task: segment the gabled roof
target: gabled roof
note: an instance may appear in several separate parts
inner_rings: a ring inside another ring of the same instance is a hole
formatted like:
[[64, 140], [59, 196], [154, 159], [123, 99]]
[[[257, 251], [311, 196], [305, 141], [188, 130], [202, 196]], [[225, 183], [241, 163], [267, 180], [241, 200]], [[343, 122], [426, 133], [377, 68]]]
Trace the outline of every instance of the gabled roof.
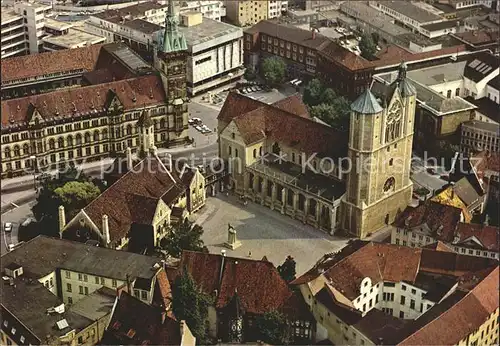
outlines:
[[468, 209], [467, 206], [453, 189], [453, 186], [450, 186], [437, 195], [432, 198], [431, 201], [461, 209], [464, 217], [464, 222], [470, 222], [472, 219], [472, 215]]
[[[297, 100], [297, 96], [292, 96], [291, 100], [279, 102], [277, 106], [264, 104], [233, 92], [230, 92], [220, 113], [218, 119], [226, 124], [233, 120], [246, 144], [251, 144], [266, 138], [310, 154], [316, 153], [320, 156], [343, 157], [346, 153], [347, 138], [345, 133], [338, 132], [329, 127], [316, 122], [312, 119], [305, 116], [303, 112], [305, 109], [302, 103]], [[293, 112], [283, 110], [282, 108], [289, 110], [294, 105]]]
[[144, 159], [95, 199], [82, 209], [100, 230], [102, 226], [102, 216], [107, 214], [111, 243], [125, 237], [133, 223], [150, 225], [160, 199], [170, 207], [175, 200], [185, 192], [185, 188], [177, 178], [176, 173], [168, 171], [159, 158], [153, 155]]
[[499, 68], [500, 62], [499, 58], [491, 54], [486, 52], [482, 52], [481, 54], [477, 54], [471, 57], [468, 61], [464, 71], [464, 77], [465, 77], [477, 83], [485, 78]]
[[300, 94], [295, 94], [276, 102], [272, 104], [272, 106], [293, 114], [306, 118], [310, 118], [309, 112], [307, 106], [303, 103], [302, 98]]
[[500, 243], [500, 228], [496, 227], [477, 224], [470, 224], [460, 223], [457, 228], [456, 234], [459, 235], [459, 240], [458, 245], [468, 240], [469, 238], [474, 237], [480, 242], [483, 249], [498, 252]]
[[29, 120], [30, 112], [34, 107], [45, 121], [59, 120], [70, 116], [76, 118], [87, 115], [97, 114], [106, 110], [109, 102], [108, 98], [111, 91], [115, 94], [118, 100], [123, 106], [125, 110], [138, 109], [147, 106], [166, 104], [166, 97], [160, 77], [153, 75], [131, 78], [130, 79], [83, 87], [62, 89], [52, 92], [31, 96], [1, 101], [1, 121], [2, 127], [13, 126], [25, 126]]
[[105, 345], [139, 345], [143, 344], [156, 345], [180, 345], [182, 339], [180, 323], [168, 316], [162, 317], [163, 310], [157, 307], [149, 305], [132, 296], [123, 290], [119, 296], [108, 326], [104, 334], [100, 344]]
[[455, 345], [472, 333], [476, 332], [479, 327], [484, 323], [499, 306], [499, 270], [497, 265], [489, 274], [461, 299], [447, 310], [426, 324], [399, 343], [399, 345]]
[[281, 277], [273, 264], [267, 261], [227, 257], [220, 255], [188, 251], [183, 251], [177, 270], [169, 280], [174, 280], [176, 276], [181, 274], [184, 269], [190, 272], [198, 287], [207, 294], [212, 295], [216, 294], [215, 303], [216, 308], [221, 309], [226, 307], [231, 301], [236, 292], [239, 298], [240, 306], [244, 312], [259, 314], [285, 307], [292, 293], [287, 284]]

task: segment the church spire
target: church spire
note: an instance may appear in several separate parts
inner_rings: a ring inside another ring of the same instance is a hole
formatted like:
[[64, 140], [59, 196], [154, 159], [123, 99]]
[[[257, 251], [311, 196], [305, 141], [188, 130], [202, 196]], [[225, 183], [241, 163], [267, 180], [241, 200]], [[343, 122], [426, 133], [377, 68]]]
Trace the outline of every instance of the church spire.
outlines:
[[178, 26], [177, 14], [175, 12], [173, 0], [169, 0], [168, 5], [168, 10], [165, 19], [165, 28], [163, 34], [162, 41], [160, 46], [160, 50], [165, 53], [169, 53], [177, 51], [187, 50], [187, 44], [184, 35], [179, 31]]

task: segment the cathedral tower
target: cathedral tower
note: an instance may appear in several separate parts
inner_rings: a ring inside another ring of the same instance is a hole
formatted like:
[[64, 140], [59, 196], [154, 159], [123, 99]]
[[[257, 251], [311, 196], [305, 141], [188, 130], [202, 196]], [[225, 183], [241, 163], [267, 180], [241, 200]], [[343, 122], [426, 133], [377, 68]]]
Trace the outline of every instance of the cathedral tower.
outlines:
[[165, 29], [157, 38], [156, 43], [157, 47], [154, 51], [154, 66], [160, 73], [168, 104], [167, 112], [168, 118], [167, 126], [174, 129], [176, 135], [172, 138], [166, 140], [171, 144], [180, 144], [187, 139], [187, 135], [188, 121], [186, 73], [188, 53], [187, 43], [183, 33], [179, 31], [177, 15], [174, 10], [173, 0], [169, 0], [169, 8], [165, 18]]
[[351, 114], [348, 157], [351, 163], [351, 169], [347, 176], [347, 190], [342, 205], [343, 228], [362, 239], [393, 222], [397, 212], [405, 209], [411, 199], [412, 191], [412, 183], [410, 179], [410, 168], [412, 153], [412, 146], [416, 97], [415, 89], [406, 78], [406, 66], [403, 62], [399, 68], [397, 80], [389, 86], [382, 102], [383, 107], [368, 88], [351, 105]]

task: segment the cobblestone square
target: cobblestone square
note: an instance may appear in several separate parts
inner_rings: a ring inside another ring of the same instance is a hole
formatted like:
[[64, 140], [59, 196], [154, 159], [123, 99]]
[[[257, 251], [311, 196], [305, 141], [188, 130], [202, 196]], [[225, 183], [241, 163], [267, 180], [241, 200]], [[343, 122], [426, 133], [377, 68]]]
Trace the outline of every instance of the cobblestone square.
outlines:
[[[332, 236], [260, 205], [250, 202], [245, 206], [239, 201], [237, 196], [220, 194], [216, 197], [209, 197], [205, 207], [194, 216], [195, 221], [202, 225], [205, 231], [203, 239], [210, 252], [219, 254], [222, 249], [226, 249], [227, 256], [248, 258], [250, 252], [253, 259], [261, 259], [264, 255], [276, 266], [280, 265], [288, 255], [292, 255], [297, 263], [297, 276], [311, 268], [325, 253], [341, 249], [349, 239]], [[242, 242], [242, 246], [233, 251], [224, 247], [228, 234], [228, 223], [237, 230], [237, 238]]]

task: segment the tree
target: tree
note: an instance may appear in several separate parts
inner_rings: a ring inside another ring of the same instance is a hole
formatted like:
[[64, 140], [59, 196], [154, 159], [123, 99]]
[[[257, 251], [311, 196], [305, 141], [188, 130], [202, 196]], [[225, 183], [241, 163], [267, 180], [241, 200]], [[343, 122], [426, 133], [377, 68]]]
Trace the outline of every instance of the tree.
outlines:
[[376, 32], [372, 32], [371, 36], [373, 41], [375, 45], [378, 45], [380, 39], [380, 35]]
[[283, 82], [285, 78], [286, 69], [286, 65], [282, 58], [276, 57], [269, 57], [264, 60], [262, 64], [262, 73], [265, 80], [267, 84], [272, 85], [277, 85]]
[[326, 88], [321, 95], [321, 99], [320, 97], [321, 102], [320, 103], [332, 104], [333, 103], [338, 99], [338, 97], [334, 90], [330, 88]]
[[290, 343], [290, 335], [285, 316], [277, 311], [270, 311], [272, 312], [267, 312], [262, 315], [257, 316], [255, 320], [256, 326], [260, 334], [261, 339], [266, 343], [274, 345], [284, 345]]
[[292, 281], [296, 278], [296, 262], [293, 257], [289, 255], [285, 260], [283, 264], [277, 267], [277, 269], [281, 277], [288, 283]]
[[322, 95], [324, 92], [324, 88], [320, 80], [315, 78], [316, 79], [313, 79], [308, 83], [304, 89], [303, 100], [303, 101], [307, 106], [312, 107], [321, 103], [322, 101]]
[[190, 273], [184, 267], [183, 273], [176, 278], [173, 284], [172, 291], [172, 310], [175, 316], [179, 320], [185, 320], [190, 330], [197, 339], [197, 343], [201, 345], [208, 344], [206, 328], [207, 330], [207, 319], [209, 306], [213, 303], [211, 297], [200, 290], [196, 285]]
[[[88, 177], [72, 166], [62, 172], [59, 172], [55, 177], [47, 176], [41, 181], [39, 191], [36, 202], [32, 209], [36, 222], [32, 227], [36, 226], [39, 233], [49, 236], [58, 236], [59, 231], [58, 226], [59, 214], [58, 209], [60, 205], [64, 205], [67, 220], [75, 215], [82, 208], [86, 206], [86, 204], [99, 195], [100, 191], [96, 186], [88, 181]], [[88, 183], [84, 185], [76, 185], [69, 183]], [[35, 233], [33, 236], [39, 235]]]
[[248, 67], [245, 71], [244, 78], [248, 81], [252, 81], [256, 79], [256, 76], [253, 70], [249, 68]]
[[329, 104], [323, 103], [318, 105], [311, 108], [310, 111], [311, 116], [316, 117], [329, 125], [333, 128], [340, 131], [348, 131], [349, 127], [350, 119], [350, 106], [348, 101], [345, 98], [341, 97]]
[[202, 226], [186, 220], [170, 232], [168, 236], [162, 240], [160, 245], [162, 249], [166, 250], [170, 255], [176, 258], [179, 258], [183, 250], [198, 251], [202, 251], [206, 252], [208, 251], [204, 244], [203, 240], [200, 239], [203, 234], [203, 230]]
[[373, 59], [376, 52], [376, 45], [370, 35], [364, 34], [361, 39], [360, 44], [359, 42], [359, 47], [361, 51], [361, 55], [366, 59], [370, 60]]

